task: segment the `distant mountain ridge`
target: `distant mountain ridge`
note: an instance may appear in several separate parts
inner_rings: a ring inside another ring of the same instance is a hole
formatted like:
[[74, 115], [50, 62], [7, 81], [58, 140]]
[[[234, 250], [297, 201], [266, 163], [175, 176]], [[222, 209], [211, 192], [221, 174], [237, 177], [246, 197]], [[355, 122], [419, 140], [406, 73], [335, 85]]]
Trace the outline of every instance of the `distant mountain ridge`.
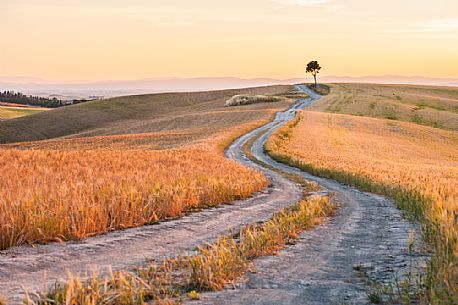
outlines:
[[[169, 92], [202, 91], [210, 90], [231, 89], [271, 85], [276, 84], [292, 84], [304, 82], [309, 82], [311, 78], [292, 78], [288, 79], [256, 78], [249, 79], [232, 77], [211, 77], [189, 78], [154, 78], [134, 80], [114, 80], [90, 82], [84, 81], [61, 82], [57, 81], [49, 81], [37, 78], [25, 77], [0, 77], [0, 91], [9, 90], [14, 90], [26, 94], [36, 95], [49, 98], [70, 99], [109, 97], [124, 95]], [[410, 77], [393, 75], [388, 75], [384, 76], [367, 76], [361, 77], [339, 76], [323, 76], [318, 80], [325, 83], [338, 82], [353, 82], [399, 84], [437, 85], [444, 86], [458, 86], [458, 78], [439, 78], [415, 76]]]

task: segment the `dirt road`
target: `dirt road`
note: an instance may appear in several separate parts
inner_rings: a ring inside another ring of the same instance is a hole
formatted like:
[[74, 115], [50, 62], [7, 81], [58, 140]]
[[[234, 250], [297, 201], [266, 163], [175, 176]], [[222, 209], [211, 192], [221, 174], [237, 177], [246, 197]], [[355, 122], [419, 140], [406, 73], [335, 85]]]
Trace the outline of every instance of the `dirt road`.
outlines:
[[[272, 123], [268, 132], [255, 141], [251, 149], [254, 156], [265, 163], [287, 172], [298, 174], [309, 180], [317, 182], [324, 188], [334, 193], [340, 208], [336, 216], [330, 219], [323, 225], [312, 231], [305, 232], [297, 243], [283, 251], [277, 256], [266, 257], [254, 261], [255, 272], [248, 273], [235, 288], [215, 293], [202, 294], [201, 301], [194, 304], [264, 304], [367, 304], [367, 293], [371, 281], [388, 282], [410, 270], [411, 261], [415, 267], [424, 265], [426, 257], [417, 252], [409, 254], [408, 247], [409, 232], [415, 232], [414, 238], [418, 249], [422, 246], [418, 228], [404, 219], [391, 200], [369, 193], [364, 193], [335, 181], [316, 177], [296, 169], [274, 161], [264, 153], [263, 147], [269, 136], [286, 121], [294, 118], [294, 113], [288, 112], [280, 116], [279, 123]], [[319, 97], [304, 86], [297, 87], [313, 97], [303, 102], [298, 108], [303, 108]], [[238, 158], [240, 162], [249, 165], [247, 162]]]
[[[68, 271], [74, 274], [79, 273], [92, 272], [93, 270], [104, 271], [110, 266], [115, 270], [123, 269], [144, 264], [147, 259], [160, 259], [161, 257], [187, 253], [193, 251], [196, 246], [216, 240], [220, 236], [247, 224], [268, 220], [277, 211], [298, 201], [302, 196], [301, 187], [274, 172], [266, 171], [272, 183], [270, 187], [264, 192], [256, 195], [250, 199], [191, 214], [179, 219], [154, 225], [114, 232], [76, 242], [70, 242], [55, 244], [16, 247], [0, 252], [0, 294], [7, 296], [9, 304], [20, 304], [24, 296], [24, 291], [21, 286], [31, 292], [43, 289], [46, 275], [46, 283], [48, 287], [57, 280], [66, 278]], [[227, 155], [236, 160], [242, 160], [241, 147], [250, 137], [245, 136], [235, 141], [227, 151]], [[293, 116], [295, 111], [290, 111], [289, 117]]]
[[274, 121], [237, 139], [225, 152], [228, 157], [248, 166], [258, 168], [268, 175], [273, 184], [266, 191], [248, 200], [188, 215], [180, 219], [149, 226], [110, 233], [81, 241], [58, 244], [40, 245], [35, 247], [23, 246], [0, 252], [0, 293], [9, 297], [9, 304], [19, 304], [23, 296], [21, 285], [29, 291], [43, 289], [45, 271], [48, 286], [58, 279], [66, 277], [67, 270], [73, 273], [82, 273], [94, 270], [106, 270], [108, 265], [116, 269], [123, 269], [143, 264], [145, 260], [192, 252], [196, 245], [213, 241], [219, 236], [246, 224], [267, 220], [274, 212], [297, 201], [301, 196], [301, 188], [295, 183], [248, 160], [241, 151], [242, 146], [253, 137], [267, 130], [268, 132], [254, 143], [252, 149], [256, 158], [286, 171], [295, 172], [319, 183], [325, 188], [335, 193], [341, 207], [337, 215], [316, 230], [304, 233], [298, 243], [281, 252], [279, 256], [263, 258], [255, 262], [258, 273], [249, 273], [237, 289], [202, 295], [202, 304], [329, 304], [333, 302], [353, 304], [365, 304], [365, 290], [367, 286], [362, 275], [353, 269], [360, 265], [369, 278], [382, 279], [391, 278], [393, 269], [400, 270], [408, 263], [407, 246], [407, 235], [415, 227], [403, 219], [391, 201], [371, 194], [363, 193], [330, 180], [317, 178], [271, 160], [263, 151], [263, 144], [272, 132], [293, 118], [297, 109], [302, 109], [319, 97], [302, 86], [297, 87], [310, 94], [311, 98], [300, 101], [289, 110], [278, 114]]

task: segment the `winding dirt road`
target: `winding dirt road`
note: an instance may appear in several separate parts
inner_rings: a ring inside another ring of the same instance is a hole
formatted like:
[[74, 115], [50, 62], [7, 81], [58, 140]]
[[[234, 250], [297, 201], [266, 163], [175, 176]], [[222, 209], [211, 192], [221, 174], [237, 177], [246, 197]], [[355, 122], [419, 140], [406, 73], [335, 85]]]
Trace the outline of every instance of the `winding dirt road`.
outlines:
[[[242, 146], [252, 138], [266, 131], [252, 146], [253, 154], [260, 160], [285, 171], [298, 173], [308, 179], [315, 181], [328, 190], [334, 192], [341, 207], [337, 215], [315, 230], [304, 233], [297, 244], [288, 248], [277, 256], [256, 260], [255, 265], [257, 272], [248, 274], [236, 289], [202, 295], [201, 304], [330, 304], [334, 302], [352, 304], [365, 304], [367, 286], [364, 278], [383, 280], [393, 277], [392, 269], [401, 270], [410, 262], [407, 250], [407, 235], [415, 227], [403, 219], [391, 201], [379, 196], [361, 192], [330, 180], [318, 178], [274, 161], [264, 154], [263, 146], [269, 135], [294, 117], [297, 109], [303, 109], [319, 97], [304, 86], [297, 86], [298, 89], [308, 93], [312, 98], [301, 100], [287, 111], [278, 113], [274, 121], [237, 139], [226, 151], [226, 156], [245, 165], [261, 169], [271, 180], [272, 184], [265, 192], [257, 194], [250, 199], [188, 215], [183, 218], [150, 226], [119, 231], [76, 242], [67, 243], [16, 247], [0, 252], [0, 293], [8, 297], [9, 304], [20, 304], [24, 294], [22, 286], [30, 292], [43, 289], [45, 272], [48, 286], [57, 280], [66, 277], [67, 270], [75, 274], [98, 270], [103, 272], [110, 265], [116, 270], [145, 264], [145, 259], [157, 259], [178, 254], [191, 253], [197, 245], [216, 240], [218, 236], [247, 224], [267, 220], [275, 212], [298, 201], [302, 194], [301, 186], [270, 170], [263, 168], [247, 159], [242, 152]], [[366, 272], [365, 278], [353, 269], [356, 265]]]
[[[280, 252], [279, 256], [271, 256], [256, 260], [254, 265], [255, 271], [247, 274], [234, 288], [215, 293], [202, 294], [201, 301], [193, 304], [264, 304], [367, 304], [367, 292], [371, 282], [388, 283], [398, 276], [401, 277], [409, 271], [411, 264], [417, 269], [425, 264], [427, 257], [417, 250], [409, 254], [408, 247], [408, 234], [413, 231], [416, 249], [423, 248], [418, 228], [404, 219], [392, 201], [380, 196], [362, 192], [334, 181], [313, 176], [298, 169], [276, 162], [264, 153], [264, 144], [273, 132], [295, 116], [291, 111], [282, 114], [266, 129], [270, 130], [255, 141], [251, 149], [254, 156], [261, 161], [283, 171], [297, 174], [311, 181], [315, 181], [328, 191], [333, 192], [340, 208], [336, 216], [314, 230], [305, 232], [297, 243]], [[303, 85], [296, 88], [309, 94], [311, 99], [303, 101], [297, 108], [304, 108], [320, 97]]]
[[[193, 252], [196, 246], [216, 240], [220, 236], [248, 224], [267, 220], [277, 211], [298, 201], [302, 196], [302, 189], [297, 184], [286, 179], [275, 172], [264, 170], [271, 180], [271, 186], [264, 192], [260, 193], [245, 201], [237, 201], [230, 205], [226, 205], [191, 214], [179, 219], [154, 225], [114, 232], [75, 242], [69, 242], [58, 244], [38, 245], [34, 247], [26, 246], [15, 247], [4, 251], [0, 251], [0, 294], [7, 296], [10, 304], [20, 304], [24, 296], [24, 288], [29, 292], [43, 290], [45, 280], [48, 287], [57, 280], [66, 278], [68, 271], [74, 274], [96, 271], [103, 272], [110, 266], [115, 270], [123, 269], [144, 264], [147, 259], [158, 259], [162, 257]], [[227, 156], [244, 164], [259, 167], [246, 159], [241, 152], [242, 146], [253, 136], [271, 126], [294, 116], [294, 109], [282, 114], [277, 115], [275, 123], [271, 123], [235, 141], [227, 150]]]

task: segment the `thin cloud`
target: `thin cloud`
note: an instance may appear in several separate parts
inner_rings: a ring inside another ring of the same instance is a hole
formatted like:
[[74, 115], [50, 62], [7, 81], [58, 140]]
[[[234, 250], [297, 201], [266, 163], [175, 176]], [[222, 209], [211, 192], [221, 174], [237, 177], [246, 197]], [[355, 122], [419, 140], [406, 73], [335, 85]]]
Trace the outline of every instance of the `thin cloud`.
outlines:
[[276, 4], [284, 7], [285, 6], [298, 6], [303, 7], [318, 8], [322, 10], [322, 12], [327, 13], [334, 13], [338, 12], [340, 13], [345, 6], [341, 4], [337, 4], [332, 0], [271, 0], [271, 2], [276, 3]]
[[345, 39], [340, 36], [325, 36], [321, 35], [319, 36], [306, 36], [308, 37], [302, 36], [263, 36], [241, 37], [228, 37], [206, 40], [212, 42], [241, 42], [250, 41], [248, 42], [255, 41], [287, 41], [296, 40], [301, 41], [324, 40], [338, 40]]
[[190, 26], [194, 24], [194, 22], [181, 20], [173, 20], [171, 21], [159, 21], [157, 24], [158, 26], [172, 28], [177, 27], [181, 27]]
[[332, 13], [342, 10], [344, 7], [344, 5], [330, 5], [332, 6], [329, 6], [323, 11], [327, 13]]
[[283, 5], [289, 5], [308, 6], [315, 6], [324, 4], [330, 2], [330, 0], [271, 0], [274, 2]]
[[384, 33], [440, 33], [458, 31], [458, 18], [445, 18], [443, 19], [434, 19], [425, 21], [414, 25], [408, 28], [404, 29], [399, 29], [387, 30], [381, 31]]

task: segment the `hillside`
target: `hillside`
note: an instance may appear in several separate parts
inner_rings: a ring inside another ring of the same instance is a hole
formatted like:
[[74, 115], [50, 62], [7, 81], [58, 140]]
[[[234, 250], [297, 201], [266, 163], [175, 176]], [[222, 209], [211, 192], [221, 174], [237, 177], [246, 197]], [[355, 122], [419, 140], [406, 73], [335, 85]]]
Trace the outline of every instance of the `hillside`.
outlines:
[[[269, 112], [273, 109], [283, 108], [289, 103], [285, 102], [252, 105], [230, 109], [224, 107], [225, 101], [236, 94], [279, 94], [286, 93], [292, 90], [292, 86], [270, 86], [263, 87], [233, 90], [214, 91], [191, 93], [172, 93], [130, 96], [90, 102], [66, 107], [47, 112], [25, 117], [0, 122], [0, 143], [6, 143], [41, 140], [62, 137], [71, 137], [131, 134], [179, 130], [193, 128], [205, 128], [213, 132], [236, 125], [259, 119], [265, 116], [265, 111]], [[206, 133], [199, 132], [202, 137]]]
[[30, 115], [49, 110], [45, 108], [35, 107], [19, 107], [0, 104], [0, 121], [3, 120], [11, 119]]
[[411, 122], [428, 126], [452, 130], [458, 130], [458, 88], [454, 87], [442, 87], [410, 85], [355, 84], [331, 84], [331, 93], [312, 106], [311, 110], [366, 116]]
[[277, 98], [275, 102], [228, 108], [224, 107], [225, 101], [235, 95], [233, 90], [212, 92], [163, 94], [125, 97], [71, 106], [24, 118], [2, 122], [3, 141], [11, 141], [49, 139], [0, 145], [1, 156], [0, 165], [0, 250], [26, 243], [45, 243], [57, 240], [73, 240], [121, 229], [140, 226], [165, 219], [178, 217], [192, 209], [215, 205], [248, 197], [268, 186], [268, 181], [261, 173], [246, 168], [223, 157], [222, 149], [234, 138], [270, 119], [274, 112], [284, 109], [297, 97], [305, 95], [295, 93], [290, 85], [240, 90], [247, 93], [275, 94], [293, 98]]

